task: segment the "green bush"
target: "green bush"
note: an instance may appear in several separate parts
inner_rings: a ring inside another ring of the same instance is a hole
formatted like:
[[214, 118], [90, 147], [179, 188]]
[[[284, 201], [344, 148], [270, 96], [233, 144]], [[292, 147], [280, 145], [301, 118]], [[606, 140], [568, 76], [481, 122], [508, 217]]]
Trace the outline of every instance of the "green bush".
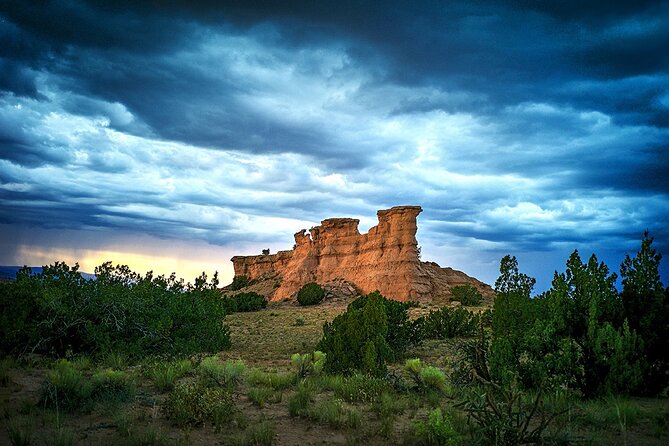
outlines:
[[385, 374], [386, 368], [386, 361], [394, 357], [386, 339], [388, 331], [388, 321], [384, 305], [384, 298], [378, 293], [373, 293], [367, 296], [361, 308], [354, 300], [348, 307], [346, 312], [338, 316], [330, 323], [326, 323], [323, 328], [323, 337], [316, 348], [326, 354], [325, 370], [330, 373], [341, 373], [350, 374], [356, 371], [381, 376]]
[[463, 337], [474, 336], [477, 332], [480, 322], [480, 316], [463, 308], [456, 308], [444, 307], [439, 310], [430, 311], [428, 315], [420, 317], [413, 322], [414, 340], [433, 339], [445, 339], [457, 337]]
[[226, 288], [232, 291], [236, 291], [246, 287], [250, 284], [250, 280], [249, 280], [248, 276], [242, 275], [238, 275], [234, 276], [232, 281], [230, 285]]
[[325, 293], [322, 287], [316, 283], [312, 282], [306, 284], [298, 291], [297, 298], [298, 303], [303, 306], [314, 305], [319, 303], [323, 300]]
[[469, 284], [454, 287], [450, 290], [452, 295], [451, 300], [460, 302], [463, 306], [476, 306], [481, 304], [483, 300], [483, 296], [481, 294], [476, 288]]
[[71, 268], [63, 262], [44, 267], [40, 274], [33, 274], [28, 267], [18, 272], [16, 281], [1, 285], [0, 300], [0, 354], [12, 354], [37, 353], [61, 357], [67, 353], [103, 355], [111, 351], [135, 359], [154, 354], [183, 355], [207, 351], [218, 351], [230, 347], [229, 332], [222, 322], [226, 312], [217, 287], [217, 275], [208, 283], [206, 275], [199, 276], [192, 285], [176, 279], [175, 275], [154, 277], [150, 272], [143, 276], [133, 272], [126, 266], [113, 266], [108, 262], [96, 268], [96, 280], [85, 280], [79, 272], [77, 264]]
[[231, 394], [228, 390], [220, 387], [213, 388], [197, 382], [195, 383], [183, 383], [177, 384], [169, 396], [164, 406], [165, 415], [181, 427], [192, 427], [200, 425], [206, 422], [213, 422], [219, 429], [224, 424], [231, 420], [236, 410]]
[[[456, 446], [461, 444], [462, 436], [453, 428], [451, 417], [442, 412], [440, 408], [436, 408], [430, 412], [427, 422], [419, 421], [415, 423], [413, 427], [415, 437], [411, 443], [422, 445], [449, 446]], [[492, 444], [500, 444], [498, 443], [489, 443]]]
[[639, 346], [640, 367], [642, 376], [633, 392], [645, 395], [655, 395], [663, 391], [669, 382], [669, 288], [664, 289], [659, 273], [662, 256], [652, 246], [653, 240], [646, 231], [642, 240], [640, 249], [634, 257], [626, 256], [620, 267], [623, 289], [621, 295], [625, 317], [628, 321], [630, 331], [635, 332], [642, 341]]
[[414, 328], [409, 318], [408, 311], [412, 304], [406, 303], [384, 298], [377, 290], [367, 296], [363, 296], [350, 303], [349, 308], [358, 309], [363, 309], [371, 295], [381, 297], [387, 318], [388, 328], [385, 339], [390, 351], [389, 361], [394, 361], [402, 359], [406, 350], [412, 342]]
[[227, 315], [237, 312], [251, 312], [258, 311], [264, 308], [266, 308], [268, 303], [265, 297], [255, 292], [245, 292], [230, 296], [224, 296], [222, 300], [223, 300]]

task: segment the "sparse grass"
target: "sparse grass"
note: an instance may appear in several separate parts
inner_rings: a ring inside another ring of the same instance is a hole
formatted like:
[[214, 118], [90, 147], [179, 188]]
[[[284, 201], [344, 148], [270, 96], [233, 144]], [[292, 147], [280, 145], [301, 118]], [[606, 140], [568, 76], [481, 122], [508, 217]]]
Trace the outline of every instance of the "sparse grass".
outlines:
[[275, 404], [282, 402], [282, 391], [276, 391], [270, 388], [266, 387], [250, 387], [247, 392], [247, 396], [250, 401], [262, 409], [266, 403]]
[[34, 427], [30, 420], [21, 420], [17, 418], [12, 418], [6, 422], [6, 428], [10, 442], [14, 446], [27, 446], [31, 444], [34, 430]]
[[391, 390], [390, 383], [384, 379], [363, 374], [355, 374], [350, 376], [332, 375], [325, 376], [315, 380], [322, 388], [333, 391], [337, 397], [350, 402], [371, 402], [384, 392]]
[[128, 360], [127, 356], [121, 353], [115, 352], [109, 352], [102, 356], [99, 362], [100, 367], [105, 368], [110, 368], [116, 370], [122, 370], [128, 367]]
[[267, 420], [263, 420], [248, 427], [245, 431], [230, 438], [229, 444], [239, 446], [255, 445], [260, 446], [268, 446], [274, 443], [275, 427], [273, 423]]
[[89, 381], [84, 377], [82, 373], [74, 368], [71, 363], [65, 360], [60, 360], [54, 366], [53, 370], [49, 372], [47, 379], [43, 384], [40, 393], [39, 402], [46, 407], [50, 407], [61, 410], [70, 411], [78, 410], [85, 411], [91, 410], [94, 402], [92, 398], [93, 387]]
[[193, 370], [192, 362], [188, 360], [181, 360], [174, 362], [164, 362], [158, 363], [150, 367], [147, 374], [157, 388], [161, 391], [168, 391], [173, 389], [177, 381]]
[[331, 428], [340, 429], [346, 427], [356, 429], [360, 427], [361, 423], [361, 417], [359, 412], [353, 408], [346, 408], [340, 399], [327, 399], [316, 404], [307, 410], [302, 416], [320, 423], [329, 425]]
[[126, 444], [129, 446], [167, 446], [171, 444], [161, 431], [152, 426], [140, 431], [131, 433], [126, 440]]
[[244, 362], [240, 360], [235, 361], [229, 360], [221, 364], [217, 357], [208, 357], [203, 359], [198, 368], [198, 373], [204, 383], [210, 386], [221, 386], [231, 390], [235, 388], [243, 379], [246, 370], [246, 366]]
[[296, 376], [295, 373], [289, 372], [265, 372], [258, 369], [251, 369], [247, 375], [247, 382], [252, 385], [261, 385], [269, 387], [275, 390], [281, 390], [286, 389], [294, 385], [296, 380]]
[[15, 361], [11, 358], [3, 358], [0, 362], [0, 386], [6, 386], [9, 384], [10, 380], [9, 372], [11, 368], [15, 367]]
[[389, 392], [383, 392], [374, 402], [371, 407], [372, 411], [377, 415], [380, 421], [380, 426], [379, 433], [385, 438], [389, 438], [392, 434], [395, 421], [398, 415], [404, 412], [407, 406], [406, 400], [396, 395]]
[[70, 446], [74, 444], [74, 434], [71, 430], [60, 427], [57, 430], [55, 434], [51, 439], [50, 445], [55, 446]]
[[313, 399], [313, 387], [307, 382], [302, 382], [297, 387], [296, 393], [289, 399], [288, 404], [289, 413], [291, 417], [296, 417], [305, 414]]
[[126, 372], [111, 369], [107, 369], [94, 373], [91, 379], [92, 385], [92, 397], [97, 401], [102, 401], [106, 404], [115, 404], [127, 402], [132, 399], [135, 393], [135, 384], [132, 378]]

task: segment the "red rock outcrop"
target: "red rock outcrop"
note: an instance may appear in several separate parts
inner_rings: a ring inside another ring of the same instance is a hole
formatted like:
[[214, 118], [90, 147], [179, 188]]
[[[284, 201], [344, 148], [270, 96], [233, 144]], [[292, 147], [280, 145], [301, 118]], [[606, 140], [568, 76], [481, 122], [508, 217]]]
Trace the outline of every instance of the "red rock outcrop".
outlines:
[[281, 251], [274, 255], [236, 256], [232, 258], [235, 275], [245, 275], [253, 280], [269, 275], [277, 275], [281, 277], [280, 285], [268, 297], [274, 301], [289, 299], [307, 282], [316, 282], [321, 284], [342, 278], [366, 293], [378, 290], [386, 297], [402, 301], [441, 297], [446, 299], [450, 294], [450, 287], [470, 282], [486, 295], [493, 291], [485, 284], [449, 268], [443, 269], [433, 263], [425, 263], [418, 260], [417, 227], [417, 216], [423, 210], [418, 206], [399, 206], [377, 212], [379, 223], [363, 235], [358, 230], [359, 219], [335, 218], [323, 220], [319, 226], [296, 233], [294, 250]]

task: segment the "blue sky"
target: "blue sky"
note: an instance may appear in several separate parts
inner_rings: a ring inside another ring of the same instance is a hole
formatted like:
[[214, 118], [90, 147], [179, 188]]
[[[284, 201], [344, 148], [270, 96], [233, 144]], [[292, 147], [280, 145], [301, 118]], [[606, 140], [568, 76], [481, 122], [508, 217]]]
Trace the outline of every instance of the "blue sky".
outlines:
[[[364, 231], [375, 223], [375, 210], [403, 204], [422, 205], [418, 236], [424, 258], [494, 283], [500, 258], [508, 253], [518, 256], [521, 269], [538, 278], [538, 288], [544, 290], [575, 248], [585, 257], [594, 252], [616, 272], [625, 254], [635, 252], [645, 228], [651, 231], [660, 252], [669, 253], [669, 4], [658, 1], [611, 1], [337, 2], [186, 2], [88, 1], [28, 2], [10, 0], [0, 5], [0, 217], [0, 264], [44, 264], [56, 260], [79, 261], [85, 271], [106, 260], [165, 273], [175, 270], [190, 279], [199, 271], [220, 271], [224, 282], [232, 278], [231, 255], [291, 248], [293, 233], [331, 217], [357, 217]], [[669, 281], [665, 259], [663, 280]]]

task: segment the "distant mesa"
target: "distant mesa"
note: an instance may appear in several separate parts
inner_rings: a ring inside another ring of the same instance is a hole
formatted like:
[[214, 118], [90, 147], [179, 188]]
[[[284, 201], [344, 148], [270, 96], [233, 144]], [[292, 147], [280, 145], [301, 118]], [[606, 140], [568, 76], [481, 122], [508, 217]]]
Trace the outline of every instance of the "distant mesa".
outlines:
[[359, 220], [350, 218], [329, 218], [307, 231], [303, 229], [295, 234], [295, 245], [293, 249], [270, 254], [251, 256], [236, 256], [232, 259], [235, 276], [246, 276], [256, 284], [255, 289], [273, 301], [292, 299], [304, 284], [314, 282], [321, 284], [346, 283], [346, 287], [354, 287], [363, 293], [379, 290], [386, 297], [400, 301], [449, 300], [453, 286], [469, 284], [475, 287], [487, 298], [495, 294], [490, 286], [453, 268], [442, 268], [434, 262], [422, 262], [419, 258], [418, 244], [416, 239], [417, 217], [422, 211], [421, 206], [397, 206], [390, 209], [377, 211], [378, 223], [365, 234], [360, 234], [358, 228]]

